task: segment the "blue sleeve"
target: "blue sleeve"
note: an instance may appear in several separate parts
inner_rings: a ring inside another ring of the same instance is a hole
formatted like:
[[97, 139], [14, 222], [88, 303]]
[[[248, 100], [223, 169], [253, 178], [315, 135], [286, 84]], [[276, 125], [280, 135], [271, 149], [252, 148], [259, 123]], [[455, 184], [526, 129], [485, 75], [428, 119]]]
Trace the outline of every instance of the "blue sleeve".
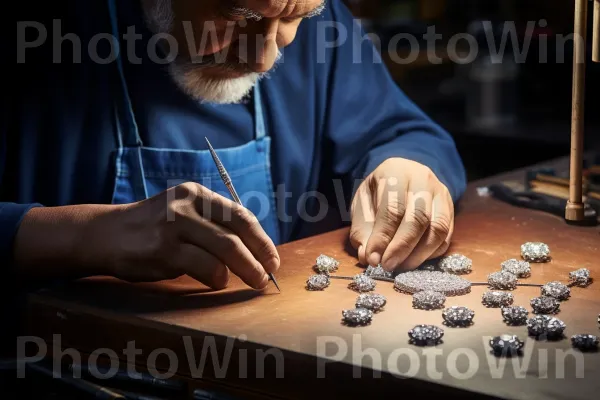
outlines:
[[[333, 166], [335, 174], [349, 176], [352, 180], [364, 178], [389, 157], [399, 157], [412, 160], [428, 166], [448, 189], [455, 202], [461, 197], [466, 187], [466, 176], [463, 164], [451, 135], [433, 121], [409, 99], [392, 79], [375, 46], [340, 0], [331, 0], [332, 19], [336, 26], [324, 31], [323, 36], [329, 40], [331, 69], [329, 75], [329, 94], [330, 102], [326, 131], [333, 148]], [[331, 45], [336, 38], [340, 41], [336, 46]]]

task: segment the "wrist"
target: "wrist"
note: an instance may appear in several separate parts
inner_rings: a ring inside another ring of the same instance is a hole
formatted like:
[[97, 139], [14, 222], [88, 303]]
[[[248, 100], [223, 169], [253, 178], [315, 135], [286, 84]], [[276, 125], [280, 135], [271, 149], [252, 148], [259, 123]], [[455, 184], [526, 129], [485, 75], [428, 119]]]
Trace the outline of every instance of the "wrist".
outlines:
[[113, 210], [117, 206], [91, 205], [78, 205], [74, 206], [48, 207], [35, 208], [28, 211], [23, 218], [16, 235], [13, 256], [17, 274], [33, 278], [56, 277], [82, 277], [94, 275], [102, 275], [108, 272], [108, 265], [104, 261], [105, 257], [98, 251], [98, 241], [102, 241], [101, 235], [91, 233], [98, 229], [96, 221], [106, 214]]

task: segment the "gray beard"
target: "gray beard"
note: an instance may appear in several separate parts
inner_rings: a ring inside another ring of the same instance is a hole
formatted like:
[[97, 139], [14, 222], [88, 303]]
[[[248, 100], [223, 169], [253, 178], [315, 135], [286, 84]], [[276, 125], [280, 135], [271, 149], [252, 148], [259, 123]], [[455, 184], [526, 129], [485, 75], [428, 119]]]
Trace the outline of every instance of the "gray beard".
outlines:
[[[168, 66], [169, 74], [178, 87], [186, 94], [194, 99], [203, 103], [230, 104], [241, 102], [250, 92], [257, 82], [266, 75], [250, 72], [242, 77], [217, 79], [206, 76], [203, 72], [206, 67], [216, 66], [227, 69], [227, 65], [216, 61], [213, 56], [203, 57], [202, 62], [190, 61], [181, 61], [181, 57], [176, 57]], [[141, 0], [145, 20], [149, 30], [155, 34], [172, 34], [174, 19], [172, 0]], [[187, 46], [177, 45], [178, 49], [187, 48]]]

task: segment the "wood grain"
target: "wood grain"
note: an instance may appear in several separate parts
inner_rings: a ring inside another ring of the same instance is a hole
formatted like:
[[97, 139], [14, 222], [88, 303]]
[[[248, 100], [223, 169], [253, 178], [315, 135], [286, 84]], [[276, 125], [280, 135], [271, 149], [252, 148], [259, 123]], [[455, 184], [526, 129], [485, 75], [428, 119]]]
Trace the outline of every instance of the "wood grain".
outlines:
[[[153, 284], [129, 284], [110, 278], [93, 278], [30, 294], [25, 332], [51, 340], [53, 334], [60, 334], [62, 348], [73, 347], [88, 353], [105, 346], [122, 355], [130, 340], [143, 352], [134, 361], [147, 368], [149, 355], [154, 349], [167, 348], [177, 354], [176, 374], [194, 381], [248, 393], [243, 397], [268, 396], [275, 398], [328, 398], [374, 396], [395, 392], [402, 395], [443, 395], [448, 398], [492, 397], [518, 399], [594, 399], [600, 390], [600, 354], [584, 354], [571, 349], [570, 336], [579, 333], [599, 334], [597, 318], [600, 311], [600, 290], [597, 282], [586, 288], [572, 288], [572, 298], [562, 303], [558, 317], [567, 324], [566, 339], [554, 342], [528, 340], [526, 327], [509, 327], [502, 322], [500, 309], [487, 309], [480, 302], [486, 287], [474, 286], [471, 294], [447, 299], [446, 305], [468, 306], [475, 311], [474, 325], [467, 328], [450, 328], [443, 325], [441, 311], [413, 310], [411, 297], [394, 291], [391, 283], [378, 282], [376, 291], [388, 297], [386, 309], [376, 315], [370, 327], [352, 328], [341, 325], [341, 310], [353, 307], [357, 294], [347, 288], [348, 281], [336, 280], [324, 292], [309, 292], [303, 287], [317, 256], [323, 252], [341, 261], [339, 275], [352, 275], [363, 271], [347, 241], [347, 229], [337, 231], [280, 246], [281, 268], [277, 275], [282, 291], [280, 295], [272, 285], [264, 292], [252, 291], [235, 278], [226, 290], [214, 292], [187, 278]], [[460, 252], [473, 259], [473, 271], [466, 279], [485, 282], [487, 274], [499, 270], [502, 260], [520, 257], [520, 245], [528, 240], [548, 242], [552, 252], [552, 262], [532, 265], [533, 275], [523, 282], [544, 283], [554, 280], [566, 282], [570, 271], [582, 267], [589, 268], [594, 277], [600, 276], [598, 261], [600, 238], [598, 228], [569, 226], [558, 217], [510, 206], [487, 197], [479, 197], [472, 184], [458, 209], [453, 243], [449, 252]], [[488, 338], [503, 333], [515, 334], [527, 342], [525, 356], [510, 361], [489, 355]], [[202, 376], [191, 374], [190, 361], [198, 363], [203, 345], [214, 339], [221, 356], [232, 345], [230, 365], [221, 376], [209, 357]], [[422, 348], [409, 345], [407, 332], [415, 324], [437, 324], [445, 330], [444, 342], [436, 347]], [[339, 361], [326, 363], [325, 378], [318, 379], [319, 361], [336, 352], [336, 345], [330, 343], [322, 353], [317, 342], [328, 337], [348, 350]], [[514, 291], [515, 303], [531, 310], [529, 299], [539, 295], [539, 287], [521, 287]], [[283, 361], [278, 365], [274, 356], [266, 357], [262, 377], [256, 365], [265, 349], [280, 353]], [[151, 364], [164, 371], [169, 369], [168, 357], [162, 355]], [[495, 373], [494, 364], [506, 361], [504, 373]], [[247, 377], [240, 377], [239, 365], [243, 365], [247, 362]], [[529, 364], [520, 376], [518, 367], [529, 359]], [[186, 352], [186, 336], [195, 350]], [[283, 372], [283, 378], [277, 378], [277, 371]], [[367, 352], [361, 357], [360, 348]]]

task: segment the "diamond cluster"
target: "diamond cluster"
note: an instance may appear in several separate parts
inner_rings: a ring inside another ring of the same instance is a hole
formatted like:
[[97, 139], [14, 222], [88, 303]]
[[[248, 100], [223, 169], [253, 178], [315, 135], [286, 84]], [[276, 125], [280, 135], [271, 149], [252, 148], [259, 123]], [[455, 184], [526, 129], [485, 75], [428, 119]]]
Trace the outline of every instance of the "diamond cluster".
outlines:
[[330, 280], [328, 276], [326, 275], [321, 274], [317, 274], [309, 277], [306, 283], [306, 286], [308, 290], [314, 291], [323, 290], [329, 286], [330, 284]]
[[521, 247], [521, 254], [522, 258], [526, 261], [533, 262], [546, 262], [550, 260], [550, 250], [548, 245], [544, 243], [540, 242], [525, 242]]
[[376, 286], [376, 281], [370, 277], [363, 274], [358, 274], [353, 277], [353, 281], [349, 285], [350, 288], [358, 292], [369, 292], [374, 290]]
[[365, 308], [356, 308], [349, 310], [343, 310], [342, 315], [344, 323], [351, 326], [361, 326], [370, 324], [372, 320], [373, 315], [372, 311]]
[[590, 275], [590, 271], [588, 269], [584, 268], [580, 268], [580, 269], [573, 271], [569, 273], [569, 278], [571, 283], [578, 286], [583, 287], [588, 286], [591, 281]]
[[448, 326], [467, 326], [473, 324], [473, 319], [475, 314], [474, 311], [466, 307], [458, 306], [452, 306], [445, 309], [442, 314], [444, 320]]
[[488, 275], [488, 282], [491, 287], [495, 289], [504, 290], [514, 290], [517, 286], [518, 281], [517, 276], [509, 272], [503, 271], [499, 271]]
[[442, 271], [455, 274], [465, 274], [471, 271], [472, 264], [472, 260], [465, 256], [461, 254], [452, 254], [441, 259], [438, 266]]
[[598, 336], [589, 334], [579, 334], [571, 336], [571, 340], [573, 347], [577, 348], [583, 351], [597, 350], [599, 344], [599, 340]]
[[489, 343], [492, 350], [496, 355], [514, 356], [518, 354], [522, 349], [524, 345], [524, 342], [514, 335], [501, 335], [495, 337], [491, 339]]
[[566, 327], [565, 323], [556, 317], [552, 317], [547, 315], [540, 315], [529, 319], [527, 322], [527, 326], [530, 336], [539, 337], [544, 337], [551, 339], [561, 338]]
[[387, 271], [380, 265], [374, 267], [370, 265], [366, 268], [364, 274], [367, 276], [374, 278], [392, 278], [392, 272], [388, 271]]
[[357, 308], [363, 308], [368, 309], [375, 312], [380, 311], [385, 305], [387, 301], [384, 295], [373, 293], [361, 293], [358, 297], [355, 304]]
[[535, 314], [554, 314], [558, 313], [560, 306], [560, 302], [556, 298], [548, 296], [539, 296], [531, 299], [530, 303], [532, 307]]
[[495, 308], [507, 306], [513, 304], [514, 298], [512, 293], [499, 291], [486, 291], [482, 296], [482, 304], [488, 307], [495, 307]]
[[528, 317], [529, 313], [527, 309], [521, 306], [509, 306], [507, 307], [502, 307], [501, 311], [504, 321], [509, 325], [522, 325], [526, 324]]
[[423, 346], [426, 345], [434, 345], [439, 343], [444, 335], [444, 331], [440, 328], [436, 326], [431, 325], [418, 324], [408, 332], [408, 334], [412, 343]]
[[552, 281], [542, 286], [541, 291], [541, 295], [555, 298], [558, 300], [567, 300], [570, 296], [570, 288], [564, 284], [558, 281]]
[[509, 259], [500, 264], [503, 271], [510, 273], [520, 278], [527, 278], [531, 276], [531, 272], [530, 263], [526, 261], [514, 259]]
[[398, 274], [394, 281], [394, 286], [396, 290], [411, 294], [421, 291], [427, 290], [439, 292], [447, 296], [458, 296], [470, 293], [471, 289], [471, 283], [465, 279], [453, 274], [447, 273], [440, 271], [433, 271], [416, 270]]
[[320, 273], [329, 273], [337, 271], [339, 266], [339, 261], [329, 256], [321, 254], [316, 260], [315, 270]]
[[445, 303], [446, 299], [445, 295], [441, 293], [429, 290], [418, 292], [413, 294], [413, 307], [417, 309], [430, 310], [438, 309], [443, 307]]

